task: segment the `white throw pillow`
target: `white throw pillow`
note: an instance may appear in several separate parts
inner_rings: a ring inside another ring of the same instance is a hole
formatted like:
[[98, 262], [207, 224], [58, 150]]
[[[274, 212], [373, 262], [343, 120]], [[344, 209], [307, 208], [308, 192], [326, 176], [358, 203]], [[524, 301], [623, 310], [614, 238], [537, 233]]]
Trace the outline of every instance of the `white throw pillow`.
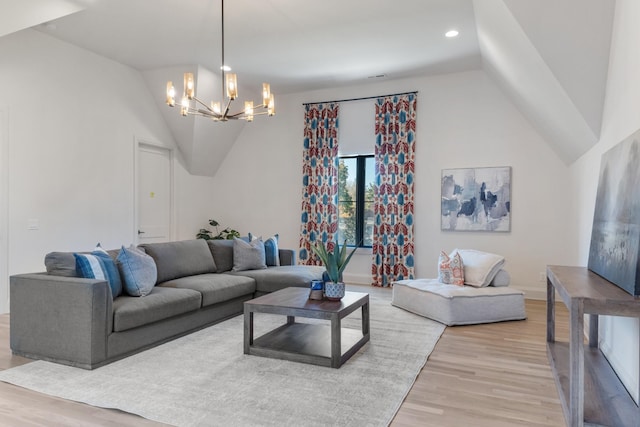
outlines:
[[454, 249], [450, 256], [458, 252], [462, 259], [464, 267], [464, 283], [471, 286], [478, 287], [484, 287], [488, 286], [496, 275], [501, 269], [505, 261], [504, 257], [494, 254], [471, 249]]

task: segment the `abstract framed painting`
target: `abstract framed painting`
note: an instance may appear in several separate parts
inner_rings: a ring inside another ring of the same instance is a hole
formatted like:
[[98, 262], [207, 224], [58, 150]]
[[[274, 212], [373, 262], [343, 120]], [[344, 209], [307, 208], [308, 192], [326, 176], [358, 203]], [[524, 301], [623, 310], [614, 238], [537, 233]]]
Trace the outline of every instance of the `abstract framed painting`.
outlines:
[[474, 231], [497, 232], [509, 232], [511, 228], [511, 167], [484, 167], [478, 168], [443, 169], [441, 177], [441, 230], [450, 231]]
[[598, 187], [597, 191], [588, 263], [588, 268], [634, 296], [640, 295], [640, 144], [640, 130], [602, 155]]

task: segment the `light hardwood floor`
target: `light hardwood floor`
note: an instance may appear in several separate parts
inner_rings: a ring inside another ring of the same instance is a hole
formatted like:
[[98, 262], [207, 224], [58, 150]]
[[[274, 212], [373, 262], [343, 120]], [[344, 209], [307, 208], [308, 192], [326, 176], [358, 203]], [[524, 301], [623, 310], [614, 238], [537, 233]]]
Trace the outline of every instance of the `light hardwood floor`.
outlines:
[[[545, 339], [546, 323], [545, 301], [526, 300], [528, 320], [482, 325], [449, 327], [445, 331], [391, 425], [395, 427], [416, 426], [472, 426], [476, 427], [539, 426], [564, 426], [564, 420], [553, 377], [547, 360]], [[0, 426], [160, 426], [161, 424], [119, 411], [94, 407], [41, 394], [0, 382]], [[28, 363], [28, 359], [12, 356], [9, 347], [9, 315], [0, 315], [0, 370]], [[567, 311], [561, 304], [556, 307], [556, 338], [565, 340], [568, 333]]]

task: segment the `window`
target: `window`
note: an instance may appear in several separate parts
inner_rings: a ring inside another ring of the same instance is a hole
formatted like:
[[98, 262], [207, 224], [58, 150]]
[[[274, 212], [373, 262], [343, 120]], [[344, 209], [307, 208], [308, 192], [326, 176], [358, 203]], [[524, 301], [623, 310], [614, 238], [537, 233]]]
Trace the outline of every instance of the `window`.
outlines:
[[339, 224], [338, 241], [342, 242], [346, 239], [348, 246], [372, 247], [373, 239], [373, 226], [374, 216], [373, 212], [374, 178], [374, 155], [357, 155], [355, 156], [343, 156], [339, 158], [338, 183], [338, 202]]

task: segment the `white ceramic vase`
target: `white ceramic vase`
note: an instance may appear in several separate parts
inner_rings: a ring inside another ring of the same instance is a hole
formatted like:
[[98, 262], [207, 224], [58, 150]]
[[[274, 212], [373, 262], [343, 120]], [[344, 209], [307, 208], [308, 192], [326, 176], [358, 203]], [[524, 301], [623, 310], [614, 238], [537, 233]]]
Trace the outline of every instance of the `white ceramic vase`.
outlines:
[[345, 293], [345, 284], [342, 282], [334, 283], [336, 282], [325, 282], [324, 287], [324, 291], [326, 299], [332, 301], [339, 301], [344, 297]]

